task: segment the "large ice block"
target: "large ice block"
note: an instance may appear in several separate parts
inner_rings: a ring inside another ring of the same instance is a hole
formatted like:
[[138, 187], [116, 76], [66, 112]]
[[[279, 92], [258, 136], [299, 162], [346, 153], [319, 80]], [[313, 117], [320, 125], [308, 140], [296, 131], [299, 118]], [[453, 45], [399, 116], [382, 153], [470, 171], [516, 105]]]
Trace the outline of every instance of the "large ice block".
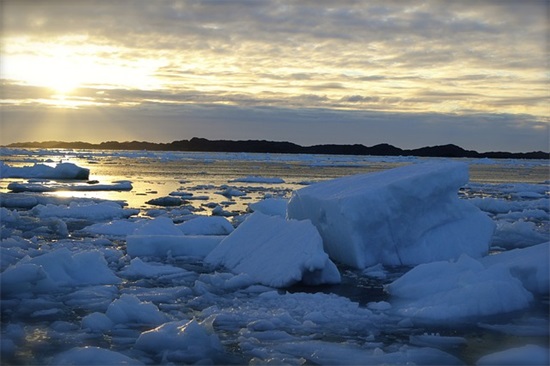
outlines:
[[323, 239], [324, 248], [333, 260], [358, 268], [363, 268], [379, 263], [391, 265], [413, 265], [428, 262], [457, 258], [462, 254], [479, 257], [487, 253], [495, 225], [489, 217], [472, 204], [459, 198], [457, 194], [458, 189], [468, 182], [468, 167], [466, 163], [447, 161], [434, 161], [410, 165], [376, 173], [355, 175], [317, 183], [295, 191], [290, 199], [287, 210], [288, 219], [309, 219], [317, 227]]

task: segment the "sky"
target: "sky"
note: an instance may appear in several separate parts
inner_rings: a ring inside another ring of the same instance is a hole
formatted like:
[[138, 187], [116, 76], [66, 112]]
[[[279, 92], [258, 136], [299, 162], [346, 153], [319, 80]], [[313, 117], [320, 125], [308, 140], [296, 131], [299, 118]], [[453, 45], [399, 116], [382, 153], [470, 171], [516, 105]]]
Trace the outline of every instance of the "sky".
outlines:
[[452, 143], [474, 151], [550, 151], [550, 77], [549, 60], [550, 8], [549, 1], [469, 1], [255, 0], [198, 1], [98, 0], [3, 0], [1, 4], [0, 121], [0, 145], [26, 141], [139, 141], [168, 142], [196, 137], [214, 139], [291, 141], [305, 146], [328, 143], [373, 145], [386, 142], [404, 149]]

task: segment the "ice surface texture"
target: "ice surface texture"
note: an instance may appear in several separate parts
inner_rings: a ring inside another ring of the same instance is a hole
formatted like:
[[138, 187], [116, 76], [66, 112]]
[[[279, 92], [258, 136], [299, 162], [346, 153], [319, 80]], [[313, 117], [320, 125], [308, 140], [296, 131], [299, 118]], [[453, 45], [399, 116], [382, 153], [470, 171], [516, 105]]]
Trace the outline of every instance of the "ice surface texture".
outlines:
[[468, 167], [466, 163], [444, 161], [410, 165], [377, 173], [351, 176], [318, 183], [295, 191], [289, 202], [287, 212], [289, 219], [310, 219], [322, 236], [325, 249], [333, 260], [358, 268], [363, 268], [379, 263], [391, 265], [414, 265], [427, 262], [457, 258], [464, 253], [474, 257], [479, 257], [487, 253], [495, 226], [491, 219], [476, 207], [458, 197], [457, 190], [468, 182]]
[[314, 226], [308, 221], [286, 220], [278, 216], [270, 216], [259, 213], [254, 213], [216, 247], [204, 260], [208, 263], [215, 266], [223, 266], [236, 273], [245, 273], [260, 283], [275, 287], [284, 287], [300, 282], [308, 284], [340, 283], [340, 273], [323, 249], [322, 240]]

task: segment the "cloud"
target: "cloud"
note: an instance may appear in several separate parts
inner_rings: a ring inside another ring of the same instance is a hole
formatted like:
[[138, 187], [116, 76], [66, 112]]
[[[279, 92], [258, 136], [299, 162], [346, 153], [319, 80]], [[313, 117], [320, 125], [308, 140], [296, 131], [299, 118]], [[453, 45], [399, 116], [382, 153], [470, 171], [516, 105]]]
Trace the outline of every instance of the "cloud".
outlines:
[[[11, 118], [17, 119], [15, 111], [24, 115], [24, 106], [37, 109], [56, 108], [50, 87], [31, 80], [16, 80], [16, 76], [27, 77], [46, 64], [45, 60], [61, 59], [83, 75], [80, 87], [64, 99], [85, 116], [100, 107], [121, 121], [125, 112], [138, 120], [134, 110], [145, 111], [154, 119], [174, 119], [179, 113], [202, 121], [209, 111], [242, 111], [247, 121], [265, 108], [277, 108], [278, 113], [300, 119], [304, 115], [312, 116], [311, 108], [326, 115], [314, 114], [328, 137], [335, 139], [344, 134], [338, 119], [350, 120], [351, 116], [360, 115], [372, 122], [368, 130], [358, 121], [348, 124], [360, 134], [384, 136], [385, 126], [392, 124], [394, 132], [423, 141], [437, 133], [443, 140], [445, 128], [466, 141], [466, 133], [489, 134], [483, 127], [489, 125], [508, 137], [514, 122], [524, 127], [536, 122], [548, 123], [547, 92], [548, 78], [547, 67], [548, 1], [485, 1], [467, 2], [427, 1], [301, 1], [279, 0], [253, 1], [172, 1], [118, 0], [114, 2], [4, 0], [3, 5], [3, 46], [2, 93]], [[475, 129], [479, 116], [506, 116], [507, 123], [483, 122]], [[246, 125], [259, 131], [281, 135], [279, 127]], [[238, 122], [221, 123], [213, 115], [208, 125], [229, 129]], [[306, 125], [297, 123], [293, 130], [307, 135]], [[270, 113], [265, 123], [275, 120]], [[13, 72], [24, 63], [26, 68]], [[317, 138], [323, 138], [318, 126]], [[85, 108], [84, 102], [94, 104]]]

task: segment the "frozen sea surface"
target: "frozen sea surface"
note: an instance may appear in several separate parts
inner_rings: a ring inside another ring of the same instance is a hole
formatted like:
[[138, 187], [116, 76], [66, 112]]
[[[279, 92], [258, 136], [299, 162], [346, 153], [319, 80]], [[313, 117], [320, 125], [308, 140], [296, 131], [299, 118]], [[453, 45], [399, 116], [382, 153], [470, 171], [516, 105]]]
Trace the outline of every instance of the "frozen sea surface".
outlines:
[[[549, 210], [548, 161], [451, 159], [469, 164], [470, 181], [459, 189], [459, 196], [485, 212], [496, 225], [489, 256], [480, 260], [468, 257], [413, 266], [374, 265], [360, 270], [336, 263], [341, 276], [340, 284], [275, 288], [259, 282], [246, 273], [234, 273], [204, 262], [205, 255], [255, 211], [274, 216], [284, 214], [284, 204], [296, 190], [315, 182], [348, 175], [374, 172], [435, 159], [306, 155], [196, 153], [124, 151], [20, 150], [1, 149], [2, 162], [14, 168], [40, 164], [71, 163], [90, 170], [89, 183], [52, 177], [0, 178], [1, 208], [1, 364], [191, 364], [196, 362], [219, 364], [456, 364], [492, 364], [506, 359], [525, 364], [548, 364], [548, 272]], [[94, 189], [73, 188], [87, 183]], [[9, 184], [17, 188], [20, 193], [10, 193]], [[449, 302], [459, 305], [449, 310]]]

